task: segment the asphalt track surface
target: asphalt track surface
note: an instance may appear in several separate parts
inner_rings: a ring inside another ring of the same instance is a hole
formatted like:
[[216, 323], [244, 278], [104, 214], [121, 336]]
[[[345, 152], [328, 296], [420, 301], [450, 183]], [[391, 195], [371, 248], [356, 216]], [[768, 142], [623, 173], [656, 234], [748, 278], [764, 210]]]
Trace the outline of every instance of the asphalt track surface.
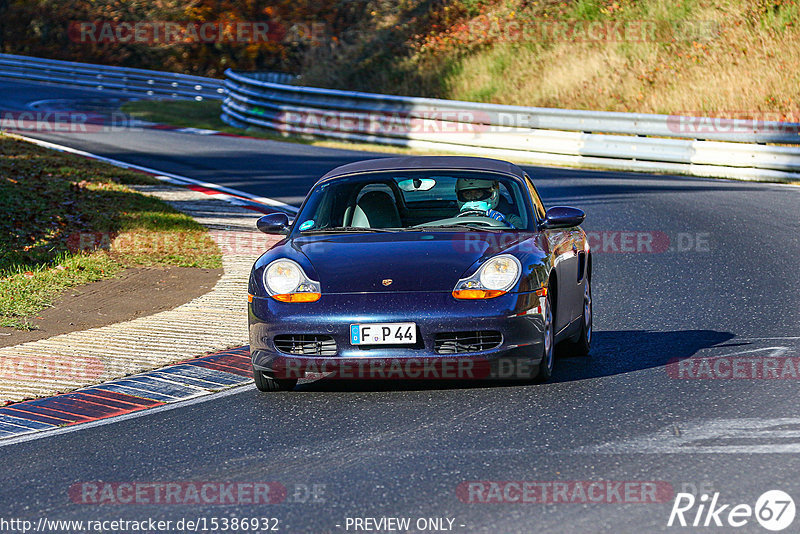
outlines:
[[[595, 336], [590, 359], [558, 359], [553, 381], [539, 385], [325, 381], [307, 383], [288, 393], [260, 394], [252, 387], [112, 423], [0, 447], [0, 518], [175, 520], [187, 517], [277, 517], [282, 532], [346, 532], [347, 517], [412, 517], [437, 517], [452, 518], [454, 532], [649, 532], [699, 529], [667, 527], [673, 499], [658, 503], [468, 503], [455, 490], [464, 481], [652, 481], [666, 484], [675, 492], [696, 487], [719, 492], [719, 503], [753, 505], [766, 490], [781, 489], [800, 503], [800, 425], [798, 379], [675, 379], [667, 371], [670, 359], [692, 357], [800, 357], [800, 301], [798, 267], [800, 252], [800, 189], [778, 185], [639, 174], [528, 167], [547, 205], [566, 204], [583, 208], [588, 215], [583, 228], [596, 233], [594, 262]], [[99, 154], [297, 204], [317, 178], [334, 166], [372, 156], [367, 153], [269, 141], [145, 130], [58, 135], [27, 132], [36, 137]], [[290, 489], [286, 502], [272, 505], [90, 505], [71, 502], [67, 489], [75, 483], [99, 480], [113, 482], [230, 481], [279, 482]], [[98, 94], [50, 86], [0, 81], [0, 108], [18, 110], [41, 99], [79, 99]], [[613, 252], [621, 231], [653, 232], [660, 244], [667, 235], [670, 247], [663, 251]], [[293, 497], [295, 484], [325, 486], [319, 502]], [[766, 532], [753, 517], [743, 528], [697, 527], [704, 532]], [[800, 517], [785, 531], [800, 531]], [[698, 507], [685, 515], [691, 522]]]

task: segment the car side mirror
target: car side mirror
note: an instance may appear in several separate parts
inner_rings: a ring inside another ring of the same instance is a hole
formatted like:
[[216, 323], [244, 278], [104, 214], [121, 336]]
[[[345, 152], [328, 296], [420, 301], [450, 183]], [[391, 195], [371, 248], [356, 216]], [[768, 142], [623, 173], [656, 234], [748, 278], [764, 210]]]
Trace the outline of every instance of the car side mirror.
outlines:
[[259, 231], [268, 234], [287, 234], [289, 231], [289, 219], [286, 213], [280, 212], [276, 212], [261, 217], [257, 220], [256, 225]]
[[544, 221], [539, 225], [543, 229], [547, 229], [566, 228], [579, 226], [585, 220], [585, 213], [581, 210], [576, 208], [561, 206], [556, 206], [547, 210]]

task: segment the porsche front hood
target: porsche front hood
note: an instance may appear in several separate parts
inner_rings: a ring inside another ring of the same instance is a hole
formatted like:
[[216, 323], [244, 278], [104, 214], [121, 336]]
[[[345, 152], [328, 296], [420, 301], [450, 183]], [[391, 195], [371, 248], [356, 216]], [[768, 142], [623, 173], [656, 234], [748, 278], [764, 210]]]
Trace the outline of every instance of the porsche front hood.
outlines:
[[403, 292], [412, 291], [429, 292], [433, 291], [448, 292], [452, 291], [456, 283], [475, 262], [495, 255], [517, 244], [520, 238], [519, 234], [483, 232], [432, 231], [413, 232], [377, 233], [320, 234], [300, 237], [293, 240], [292, 246], [307, 257], [318, 274], [323, 293]]

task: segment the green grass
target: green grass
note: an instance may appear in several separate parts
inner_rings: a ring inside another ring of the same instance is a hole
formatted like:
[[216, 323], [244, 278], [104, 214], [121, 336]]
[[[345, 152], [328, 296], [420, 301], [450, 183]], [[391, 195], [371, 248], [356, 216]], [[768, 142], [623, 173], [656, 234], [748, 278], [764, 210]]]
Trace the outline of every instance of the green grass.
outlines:
[[795, 2], [778, 2], [766, 3], [762, 2], [756, 2], [761, 4], [760, 9], [761, 15], [760, 22], [762, 30], [774, 30], [779, 32], [783, 32], [789, 28], [797, 25], [800, 20], [800, 6]]
[[159, 199], [136, 192], [128, 185], [161, 183], [151, 177], [73, 155], [51, 151], [11, 137], [0, 135], [0, 198], [6, 215], [0, 221], [0, 327], [33, 328], [30, 317], [53, 302], [64, 289], [113, 276], [127, 267], [164, 264], [189, 267], [216, 268], [222, 266], [219, 250], [204, 228], [190, 217], [177, 211]]
[[221, 102], [213, 100], [194, 101], [168, 100], [161, 101], [153, 100], [128, 101], [122, 106], [122, 111], [138, 119], [177, 126], [198, 128], [225, 131], [230, 127], [220, 119], [221, 107]]
[[221, 102], [209, 100], [197, 101], [153, 100], [127, 101], [120, 110], [135, 118], [147, 121], [181, 127], [189, 127], [221, 131], [227, 133], [277, 140], [288, 140], [305, 144], [312, 143], [310, 139], [294, 136], [290, 139], [280, 133], [251, 128], [243, 129], [229, 126], [220, 119], [221, 111]]
[[603, 7], [603, 3], [599, 0], [579, 0], [572, 6], [569, 18], [576, 20], [581, 20], [592, 21], [601, 19], [603, 14], [601, 10]]

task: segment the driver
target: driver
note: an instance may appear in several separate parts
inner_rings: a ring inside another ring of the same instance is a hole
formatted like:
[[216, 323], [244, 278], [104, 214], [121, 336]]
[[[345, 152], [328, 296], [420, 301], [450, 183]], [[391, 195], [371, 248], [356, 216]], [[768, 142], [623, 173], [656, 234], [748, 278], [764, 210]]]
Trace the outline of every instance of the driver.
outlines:
[[506, 200], [500, 195], [499, 181], [491, 180], [467, 178], [459, 178], [456, 183], [456, 194], [460, 213], [465, 213], [469, 211], [481, 211], [485, 216], [507, 224], [514, 228], [519, 228], [522, 222], [518, 216], [511, 213], [512, 209]]

